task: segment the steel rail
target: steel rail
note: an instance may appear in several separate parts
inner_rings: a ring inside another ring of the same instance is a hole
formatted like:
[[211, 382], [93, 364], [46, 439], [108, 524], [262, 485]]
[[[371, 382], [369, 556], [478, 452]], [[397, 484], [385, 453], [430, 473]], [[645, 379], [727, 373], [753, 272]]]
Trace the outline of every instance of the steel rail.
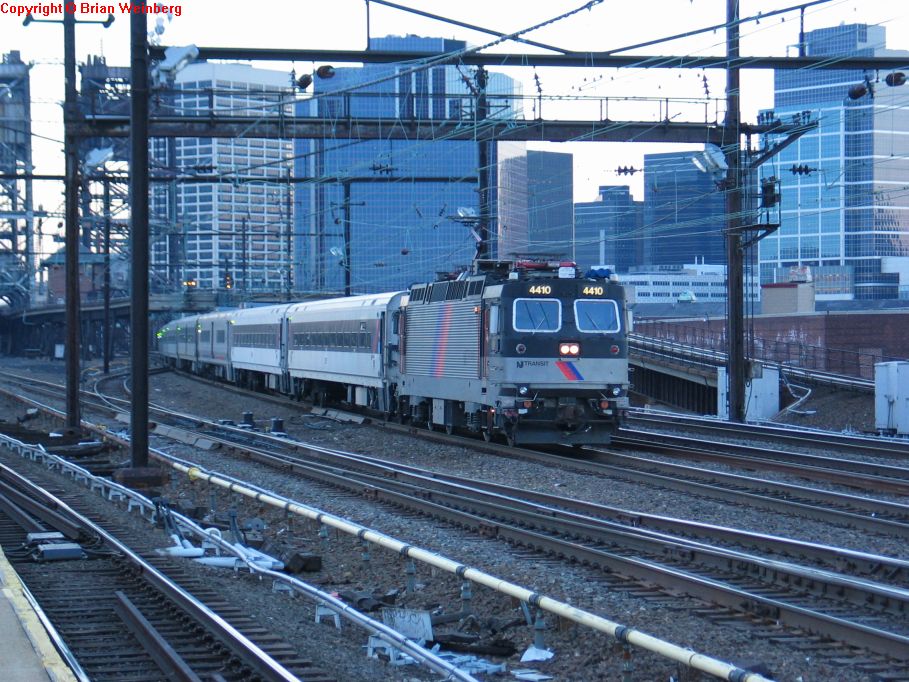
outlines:
[[[356, 473], [335, 465], [298, 462], [293, 471], [369, 496], [395, 492], [407, 498], [425, 500], [481, 516], [497, 524], [509, 517], [512, 524], [610, 546], [642, 551], [674, 560], [701, 564], [712, 569], [741, 572], [752, 578], [770, 577], [772, 584], [790, 587], [796, 585], [819, 596], [835, 595], [858, 605], [877, 604], [898, 614], [909, 612], [909, 591], [817, 569], [759, 557], [740, 551], [714, 547], [695, 541], [613, 523], [584, 514], [570, 512], [520, 499], [513, 495], [522, 492], [512, 490], [510, 494], [487, 491], [460, 484], [440, 482], [432, 476], [408, 474], [409, 482], [392, 478], [396, 473], [404, 478], [403, 472], [388, 470], [374, 474]], [[903, 571], [909, 566], [909, 562], [889, 558], [886, 563]], [[369, 488], [357, 488], [356, 481]]]
[[294, 682], [297, 678], [254, 643], [202, 603], [175, 583], [108, 532], [68, 506], [65, 502], [30, 481], [6, 465], [0, 464], [0, 474], [10, 482], [28, 493], [36, 506], [45, 503], [53, 505], [55, 509], [68, 515], [75, 522], [87, 529], [131, 563], [147, 582], [208, 628], [224, 645], [232, 651], [259, 676], [270, 682]]
[[[619, 527], [643, 530], [645, 525], [680, 534], [700, 534], [731, 543], [757, 546], [769, 551], [815, 557], [832, 565], [864, 565], [866, 573], [888, 570], [896, 573], [909, 571], [909, 563], [900, 559], [811, 543], [733, 528], [711, 525], [601, 505], [524, 489], [518, 489], [490, 482], [421, 469], [373, 457], [337, 450], [223, 425], [216, 425], [218, 429], [228, 433], [228, 437], [219, 437], [208, 431], [198, 433], [211, 441], [233, 448], [242, 448], [250, 459], [292, 471], [312, 465], [312, 457], [323, 460], [326, 466], [340, 465], [357, 466], [381, 478], [411, 479], [426, 485], [449, 485], [453, 488], [473, 488], [505, 496], [519, 495], [523, 499], [551, 506], [612, 518]], [[256, 440], [268, 446], [306, 453], [308, 459], [304, 460], [272, 451], [264, 451], [251, 445]], [[246, 442], [239, 442], [230, 435], [242, 437]]]
[[[583, 472], [619, 478], [740, 504], [746, 502], [752, 507], [829, 522], [878, 533], [890, 534], [909, 539], [909, 525], [882, 517], [909, 518], [909, 507], [872, 499], [736, 475], [616, 454], [599, 456], [609, 460], [593, 462], [581, 461], [574, 457], [558, 457], [558, 465]], [[523, 461], [530, 460], [549, 466], [555, 464], [552, 453], [521, 449], [503, 450], [503, 448], [470, 439], [471, 446]], [[425, 438], [449, 443], [466, 439], [389, 423], [378, 423], [377, 426], [407, 433], [418, 433]], [[191, 415], [169, 412], [171, 416], [201, 425], [206, 423], [220, 428], [224, 427]], [[18, 395], [10, 396], [60, 416], [61, 411]], [[626, 466], [617, 466], [615, 462], [643, 466], [663, 472], [667, 475], [645, 471], [637, 471]], [[761, 491], [771, 490], [803, 501], [785, 499], [771, 495], [746, 492], [750, 489]], [[733, 489], [683, 479], [679, 476], [685, 476], [717, 481]], [[837, 505], [846, 509], [805, 504], [804, 499], [823, 505]], [[98, 433], [107, 439], [116, 440], [109, 432], [103, 430]], [[866, 513], [854, 513], [857, 508]]]
[[771, 442], [780, 442], [796, 444], [817, 449], [820, 445], [836, 447], [848, 452], [856, 451], [860, 454], [889, 458], [909, 458], [909, 440], [902, 440], [864, 435], [856, 435], [792, 426], [775, 425], [766, 423], [757, 424], [747, 423], [731, 424], [713, 417], [700, 417], [661, 411], [655, 411], [632, 408], [629, 412], [628, 419], [631, 424], [639, 426], [635, 430], [650, 434], [639, 425], [657, 424], [664, 428], [667, 424], [676, 425], [680, 427], [732, 435], [739, 438], [743, 437], [765, 439]]
[[747, 469], [757, 467], [794, 474], [803, 478], [823, 480], [848, 487], [864, 490], [893, 492], [899, 494], [909, 494], [909, 468], [885, 465], [854, 460], [775, 450], [760, 447], [721, 442], [652, 432], [627, 432], [633, 435], [617, 435], [613, 437], [611, 445], [668, 454], [672, 456], [737, 465]]
[[[568, 557], [610, 572], [617, 572], [658, 585], [668, 590], [680, 590], [691, 596], [722, 605], [733, 610], [771, 618], [883, 654], [909, 661], [909, 637], [897, 633], [889, 632], [749, 592], [683, 571], [640, 559], [626, 557], [502, 522], [435, 502], [433, 493], [409, 495], [370, 485], [366, 495], [372, 499], [422, 512], [428, 515], [522, 546], [531, 547], [555, 556]], [[206, 480], [232, 491], [246, 494], [234, 481], [191, 467], [185, 470], [192, 480]], [[323, 471], [318, 474], [332, 479], [350, 490], [351, 482], [344, 473], [332, 474]], [[253, 490], [248, 496], [268, 504], [271, 495]], [[294, 506], [283, 503], [278, 507], [294, 512]], [[898, 594], [882, 587], [881, 599], [886, 594]], [[363, 539], [372, 540], [369, 534], [362, 534]], [[451, 496], [455, 504], [460, 498]], [[324, 514], [318, 517], [324, 523]]]

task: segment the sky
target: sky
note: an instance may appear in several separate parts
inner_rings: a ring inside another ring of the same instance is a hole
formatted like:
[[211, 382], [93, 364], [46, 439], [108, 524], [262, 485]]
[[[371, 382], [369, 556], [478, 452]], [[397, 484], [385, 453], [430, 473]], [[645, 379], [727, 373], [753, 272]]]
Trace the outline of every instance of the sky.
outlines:
[[[461, 39], [477, 47], [495, 40], [492, 36], [369, 2], [368, 33], [366, 0], [287, 2], [283, 0], [180, 0], [168, 4], [174, 9], [169, 20], [163, 13], [162, 45], [179, 45], [364, 50], [369, 36], [413, 34]], [[724, 97], [725, 75], [723, 71], [537, 68], [497, 69], [523, 82], [525, 95], [536, 93], [535, 77], [539, 79], [544, 96], [585, 97], [584, 103], [545, 102], [543, 118], [598, 119], [603, 98], [610, 98], [609, 117], [614, 120], [657, 120], [664, 114], [659, 101], [668, 98], [695, 100]], [[522, 35], [530, 39], [574, 51], [612, 50], [724, 23], [726, 0], [604, 0], [600, 4]], [[37, 5], [36, 1], [0, 2], [0, 52], [19, 49], [24, 61], [34, 63], [31, 75], [35, 173], [62, 173], [63, 39], [60, 24], [35, 23], [23, 28], [22, 18], [10, 13], [14, 5]], [[575, 201], [594, 201], [600, 185], [629, 184], [637, 199], [642, 199], [642, 174], [618, 176], [617, 166], [642, 167], [644, 154], [692, 148], [641, 143], [530, 143], [528, 148], [570, 152], [574, 155]], [[550, 0], [538, 4], [521, 0], [397, 0], [399, 4], [508, 34], [545, 22], [584, 5], [584, 0]], [[834, 0], [805, 9], [805, 31], [848, 22], [885, 25], [889, 49], [909, 49], [909, 3], [904, 0]], [[745, 23], [741, 28], [741, 54], [755, 56], [795, 55], [799, 28], [799, 11]], [[77, 26], [77, 52], [80, 62], [89, 54], [102, 54], [110, 65], [129, 65], [129, 17], [113, 2], [115, 22], [108, 30], [96, 24]], [[721, 55], [725, 51], [723, 29], [630, 51], [629, 55]], [[747, 70], [742, 72], [742, 121], [755, 123], [758, 110], [772, 107], [772, 72]], [[684, 104], [673, 102], [669, 109], [682, 120], [715, 120], [722, 102]], [[798, 4], [779, 0], [741, 0], [740, 16], [747, 17]], [[62, 184], [44, 183], [36, 189], [37, 203], [52, 211], [62, 206]], [[105, 19], [108, 3], [77, 3], [77, 20]], [[541, 53], [540, 48], [506, 41], [486, 51]], [[318, 63], [257, 63], [271, 69], [311, 71]], [[623, 99], [632, 97], [645, 99], [633, 103]]]

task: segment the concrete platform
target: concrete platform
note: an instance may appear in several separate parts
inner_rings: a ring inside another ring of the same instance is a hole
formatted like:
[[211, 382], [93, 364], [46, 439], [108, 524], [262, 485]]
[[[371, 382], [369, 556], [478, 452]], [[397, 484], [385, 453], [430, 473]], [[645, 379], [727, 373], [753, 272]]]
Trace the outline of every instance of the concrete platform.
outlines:
[[0, 549], [0, 634], [0, 677], [5, 682], [39, 682], [43, 680], [62, 682], [75, 682], [77, 678], [62, 659], [25, 595], [18, 576]]

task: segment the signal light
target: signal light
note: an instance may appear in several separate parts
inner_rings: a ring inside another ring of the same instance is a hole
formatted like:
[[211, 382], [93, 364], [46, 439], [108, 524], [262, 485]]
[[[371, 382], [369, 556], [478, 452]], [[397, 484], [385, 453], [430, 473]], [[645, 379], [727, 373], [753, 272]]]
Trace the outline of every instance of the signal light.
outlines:
[[901, 86], [905, 84], [907, 79], [905, 73], [901, 72], [895, 72], [888, 74], [885, 78], [885, 82], [888, 86], [893, 87]]

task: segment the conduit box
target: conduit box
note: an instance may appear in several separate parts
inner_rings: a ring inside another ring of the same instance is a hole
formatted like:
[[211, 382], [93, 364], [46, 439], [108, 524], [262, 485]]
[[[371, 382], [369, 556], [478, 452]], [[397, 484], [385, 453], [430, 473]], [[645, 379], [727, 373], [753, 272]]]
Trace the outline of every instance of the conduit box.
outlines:
[[61, 542], [57, 543], [47, 543], [38, 545], [33, 555], [36, 560], [47, 561], [53, 561], [79, 559], [83, 558], [82, 548], [78, 544], [66, 542]]
[[55, 531], [49, 532], [36, 532], [28, 533], [26, 537], [27, 544], [30, 545], [40, 544], [54, 542], [64, 542], [65, 538], [62, 533]]

